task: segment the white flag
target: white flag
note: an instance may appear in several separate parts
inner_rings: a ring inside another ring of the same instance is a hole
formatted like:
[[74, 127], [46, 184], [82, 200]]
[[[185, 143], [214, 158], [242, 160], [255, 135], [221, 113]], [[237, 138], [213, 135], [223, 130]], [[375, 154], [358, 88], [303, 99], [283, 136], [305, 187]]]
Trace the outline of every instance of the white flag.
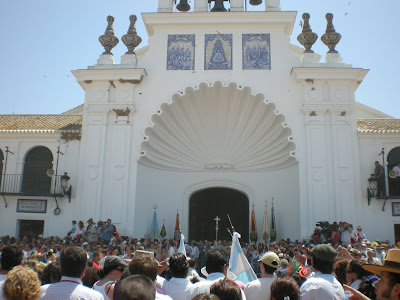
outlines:
[[256, 280], [257, 278], [254, 271], [248, 261], [244, 254], [239, 242], [240, 234], [236, 232], [233, 232], [232, 240], [231, 255], [229, 261], [229, 266], [228, 270], [236, 275], [236, 280], [240, 281], [246, 284], [251, 281]]

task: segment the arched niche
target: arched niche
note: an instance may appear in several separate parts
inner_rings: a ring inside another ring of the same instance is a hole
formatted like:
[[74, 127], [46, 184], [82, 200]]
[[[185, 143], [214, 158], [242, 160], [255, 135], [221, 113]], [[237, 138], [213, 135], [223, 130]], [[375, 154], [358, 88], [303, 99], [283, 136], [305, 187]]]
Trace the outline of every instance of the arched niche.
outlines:
[[294, 151], [296, 147], [292, 137], [292, 131], [288, 126], [284, 116], [278, 112], [275, 104], [266, 100], [263, 94], [253, 94], [251, 88], [239, 86], [235, 83], [224, 84], [218, 81], [213, 84], [201, 83], [197, 88], [187, 87], [183, 93], [173, 94], [169, 102], [162, 104], [158, 112], [151, 117], [153, 125], [145, 129], [144, 141], [141, 145], [141, 153], [140, 162], [153, 167], [170, 170], [193, 171], [253, 171], [278, 169], [290, 166], [297, 162]]
[[23, 173], [22, 184], [22, 192], [26, 194], [36, 194], [40, 195], [45, 194], [51, 194], [51, 188], [52, 178], [47, 175], [47, 170], [52, 169], [53, 165], [53, 155], [51, 151], [46, 147], [42, 146], [37, 146], [28, 151], [25, 157]]

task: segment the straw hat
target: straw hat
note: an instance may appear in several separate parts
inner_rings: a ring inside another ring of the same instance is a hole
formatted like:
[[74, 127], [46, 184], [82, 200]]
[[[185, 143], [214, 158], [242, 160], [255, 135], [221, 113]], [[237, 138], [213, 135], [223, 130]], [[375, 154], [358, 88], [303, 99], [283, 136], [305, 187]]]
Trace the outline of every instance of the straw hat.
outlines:
[[372, 273], [379, 275], [381, 275], [381, 272], [386, 271], [388, 272], [400, 274], [400, 249], [390, 249], [387, 254], [386, 258], [382, 266], [373, 264], [364, 264], [362, 267], [366, 270]]

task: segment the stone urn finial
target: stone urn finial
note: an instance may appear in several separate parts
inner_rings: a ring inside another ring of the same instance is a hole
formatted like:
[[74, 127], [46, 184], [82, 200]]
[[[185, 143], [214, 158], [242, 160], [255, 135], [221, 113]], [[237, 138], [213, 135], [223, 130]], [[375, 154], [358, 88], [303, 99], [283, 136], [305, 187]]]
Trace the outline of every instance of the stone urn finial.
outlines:
[[312, 32], [309, 22], [310, 16], [310, 14], [306, 13], [305, 12], [302, 16], [304, 22], [303, 26], [302, 33], [298, 35], [297, 39], [301, 45], [303, 45], [305, 49], [304, 53], [315, 53], [313, 52], [315, 51], [311, 50], [312, 45], [317, 41], [318, 36], [316, 33]]
[[127, 33], [123, 37], [122, 35], [122, 40], [125, 45], [128, 49], [129, 50], [125, 53], [128, 54], [134, 54], [134, 49], [140, 44], [142, 40], [140, 36], [137, 35], [137, 32], [135, 26], [137, 19], [136, 15], [132, 15], [129, 17], [130, 23], [130, 25]]
[[338, 51], [334, 49], [339, 42], [341, 38], [341, 34], [336, 32], [334, 28], [332, 20], [333, 20], [333, 14], [331, 13], [327, 13], [326, 16], [327, 22], [327, 26], [325, 34], [321, 37], [321, 40], [329, 49], [328, 53], [338, 53]]
[[114, 34], [113, 26], [114, 18], [113, 16], [108, 16], [107, 19], [108, 24], [104, 34], [99, 37], [99, 41], [106, 51], [102, 53], [104, 54], [108, 54], [112, 55], [111, 50], [117, 45], [119, 41], [117, 37]]

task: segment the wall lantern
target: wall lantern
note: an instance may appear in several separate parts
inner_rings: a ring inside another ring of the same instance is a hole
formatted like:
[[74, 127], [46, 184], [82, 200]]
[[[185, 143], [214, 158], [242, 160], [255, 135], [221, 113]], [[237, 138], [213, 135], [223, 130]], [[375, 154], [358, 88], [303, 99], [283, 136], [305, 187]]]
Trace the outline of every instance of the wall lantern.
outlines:
[[68, 176], [67, 172], [64, 172], [64, 175], [61, 176], [61, 186], [63, 190], [64, 195], [68, 197], [69, 201], [70, 203], [71, 201], [71, 195], [72, 185], [69, 185], [69, 188], [68, 185], [70, 177]]

